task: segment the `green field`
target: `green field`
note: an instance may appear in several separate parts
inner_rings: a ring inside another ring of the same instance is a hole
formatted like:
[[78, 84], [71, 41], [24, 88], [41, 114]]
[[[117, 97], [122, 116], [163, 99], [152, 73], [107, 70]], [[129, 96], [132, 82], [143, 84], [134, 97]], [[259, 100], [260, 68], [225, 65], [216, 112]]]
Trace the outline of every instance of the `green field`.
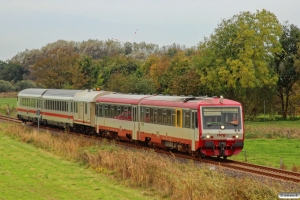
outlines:
[[299, 172], [300, 168], [300, 161], [299, 157], [300, 153], [300, 139], [287, 139], [283, 138], [273, 139], [267, 139], [261, 138], [259, 139], [246, 139], [244, 148], [242, 152], [237, 156], [230, 157], [232, 159], [241, 161], [245, 161], [245, 153], [246, 155], [247, 162], [261, 165], [274, 167], [279, 168], [280, 166], [280, 160], [282, 160], [282, 164], [286, 166], [288, 170], [291, 170], [293, 165], [297, 166]]
[[0, 113], [3, 114], [7, 114], [7, 108], [9, 104], [10, 112], [11, 114], [15, 114], [15, 110], [17, 106], [17, 98], [0, 98]]
[[25, 199], [110, 199], [156, 199], [153, 197], [147, 197], [147, 192], [128, 188], [109, 178], [108, 177], [95, 172], [77, 163], [70, 162], [42, 150], [36, 148], [31, 145], [14, 140], [0, 133], [0, 199], [6, 200]]

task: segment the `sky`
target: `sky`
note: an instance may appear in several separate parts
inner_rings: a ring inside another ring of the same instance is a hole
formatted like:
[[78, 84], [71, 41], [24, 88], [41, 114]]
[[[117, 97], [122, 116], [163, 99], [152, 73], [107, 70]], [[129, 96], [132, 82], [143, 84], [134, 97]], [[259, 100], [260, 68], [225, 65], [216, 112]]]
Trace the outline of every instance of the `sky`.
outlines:
[[95, 39], [103, 41], [111, 39], [117, 40], [123, 42], [143, 42], [156, 44], [160, 46], [172, 45], [174, 43], [188, 47], [195, 46], [205, 38], [214, 33], [214, 30], [223, 19], [229, 19], [241, 12], [250, 11], [252, 14], [259, 10], [265, 9], [275, 14], [280, 23], [288, 22], [300, 27], [300, 0], [252, 0], [250, 1], [240, 0], [146, 0], [55, 0], [0, 0], [0, 60], [6, 61], [14, 56], [19, 52], [34, 49], [40, 49], [50, 43], [62, 40], [81, 42], [91, 39]]

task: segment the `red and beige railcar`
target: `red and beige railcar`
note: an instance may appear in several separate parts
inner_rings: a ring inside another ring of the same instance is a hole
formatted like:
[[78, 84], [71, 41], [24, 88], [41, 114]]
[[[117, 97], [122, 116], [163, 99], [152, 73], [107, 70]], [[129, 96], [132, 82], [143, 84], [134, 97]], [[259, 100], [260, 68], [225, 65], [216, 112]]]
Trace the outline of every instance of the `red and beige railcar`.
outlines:
[[195, 155], [215, 156], [227, 158], [227, 156], [236, 155], [242, 150], [244, 143], [244, 133], [242, 107], [240, 103], [227, 99], [212, 97], [162, 96], [119, 94], [103, 95], [97, 99], [96, 107], [97, 123], [96, 121], [97, 132], [113, 138], [125, 139], [129, 141], [138, 141], [146, 143], [151, 146], [156, 146], [173, 149]]
[[137, 141], [138, 137], [137, 132], [138, 134], [140, 124], [138, 119], [139, 111], [138, 111], [141, 100], [150, 96], [151, 95], [143, 95], [121, 94], [108, 94], [110, 95], [105, 95], [97, 98], [96, 103], [96, 109], [97, 123], [96, 121], [97, 133], [98, 133], [107, 137], [112, 138], [118, 138], [123, 140], [132, 141]]

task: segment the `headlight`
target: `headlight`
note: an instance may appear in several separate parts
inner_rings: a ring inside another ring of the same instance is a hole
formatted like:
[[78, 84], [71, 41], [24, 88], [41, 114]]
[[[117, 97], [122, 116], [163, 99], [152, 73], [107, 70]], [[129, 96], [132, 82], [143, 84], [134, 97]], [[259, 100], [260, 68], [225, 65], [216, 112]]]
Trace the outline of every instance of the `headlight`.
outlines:
[[208, 136], [207, 134], [206, 138], [210, 138], [209, 134]]
[[240, 136], [236, 135], [236, 139], [237, 138]]
[[225, 127], [223, 124], [220, 128], [223, 130]]

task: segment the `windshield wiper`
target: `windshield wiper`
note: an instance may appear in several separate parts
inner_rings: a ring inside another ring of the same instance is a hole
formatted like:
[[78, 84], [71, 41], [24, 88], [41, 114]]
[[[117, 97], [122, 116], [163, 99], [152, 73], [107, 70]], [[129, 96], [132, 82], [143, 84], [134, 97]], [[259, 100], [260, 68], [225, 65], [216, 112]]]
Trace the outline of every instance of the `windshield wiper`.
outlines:
[[207, 126], [214, 125], [221, 125], [223, 123], [219, 122], [207, 122], [206, 124]]

